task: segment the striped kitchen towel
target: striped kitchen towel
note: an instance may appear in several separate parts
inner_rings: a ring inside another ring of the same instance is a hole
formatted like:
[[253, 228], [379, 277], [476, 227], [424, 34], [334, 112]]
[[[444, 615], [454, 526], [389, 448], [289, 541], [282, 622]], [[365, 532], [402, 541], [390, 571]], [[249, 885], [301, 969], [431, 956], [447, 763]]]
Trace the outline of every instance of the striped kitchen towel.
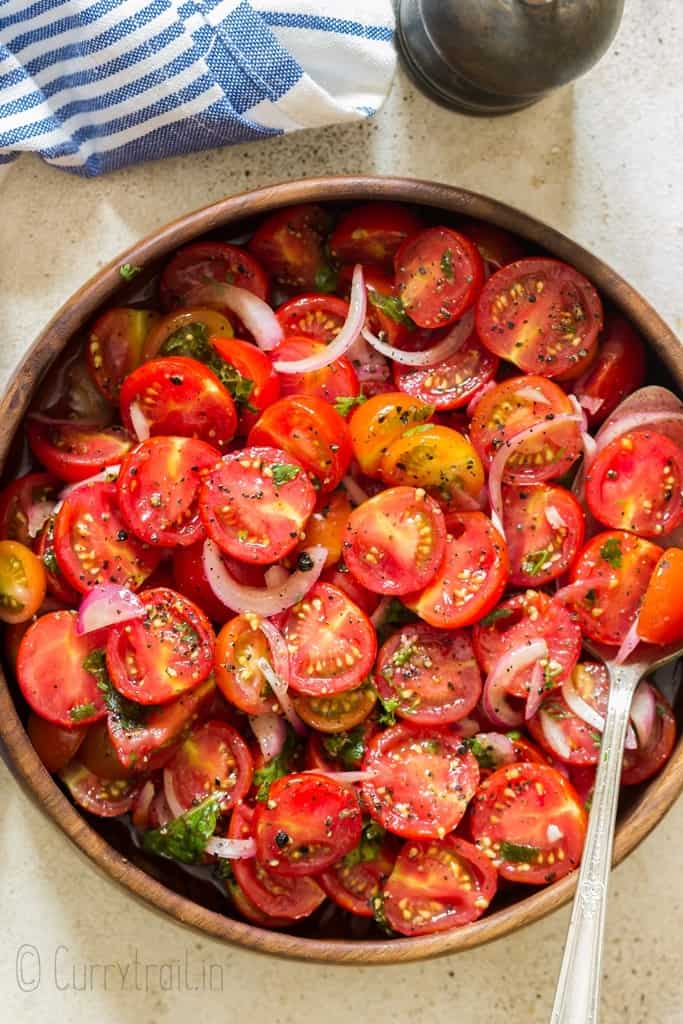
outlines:
[[395, 68], [392, 2], [383, 0], [167, 0], [0, 0], [0, 164], [26, 151], [38, 152], [54, 166], [89, 177], [147, 160], [277, 135], [293, 130], [362, 118], [375, 112], [387, 94]]

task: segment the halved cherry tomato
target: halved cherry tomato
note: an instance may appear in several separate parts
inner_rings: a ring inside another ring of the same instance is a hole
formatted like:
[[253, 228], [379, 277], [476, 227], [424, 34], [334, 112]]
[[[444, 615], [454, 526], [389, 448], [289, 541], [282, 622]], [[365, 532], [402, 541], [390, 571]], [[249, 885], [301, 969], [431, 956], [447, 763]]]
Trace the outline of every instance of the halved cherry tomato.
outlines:
[[233, 399], [212, 371], [195, 360], [184, 357], [166, 357], [144, 363], [126, 378], [121, 391], [121, 415], [124, 424], [130, 433], [135, 433], [130, 408], [135, 404], [148, 423], [151, 435], [173, 435], [199, 438], [219, 448], [225, 447], [235, 434], [237, 423], [237, 416]]
[[[505, 463], [503, 478], [506, 482], [517, 483], [541, 482], [563, 476], [581, 454], [581, 433], [571, 402], [557, 385], [541, 376], [526, 376], [505, 380], [483, 395], [476, 405], [470, 427], [471, 440], [485, 465], [489, 467], [498, 450], [523, 430], [547, 421], [548, 429], [525, 441], [510, 454]], [[562, 416], [573, 416], [573, 420], [554, 425], [554, 420]]]
[[370, 740], [363, 763], [363, 769], [375, 773], [376, 777], [361, 784], [364, 801], [371, 815], [391, 832], [411, 839], [428, 838], [442, 838], [457, 826], [476, 790], [479, 779], [478, 763], [470, 752], [461, 750], [461, 739], [445, 730], [402, 724], [378, 733]]
[[365, 474], [374, 475], [391, 444], [399, 439], [411, 428], [424, 423], [430, 419], [434, 412], [433, 407], [416, 398], [406, 395], [399, 391], [380, 394], [371, 398], [353, 412], [349, 426], [354, 456]]
[[116, 484], [95, 482], [81, 486], [65, 498], [55, 523], [54, 546], [58, 565], [68, 584], [81, 593], [87, 593], [90, 588], [106, 583], [120, 584], [137, 590], [160, 562], [161, 552], [132, 536], [118, 509]]
[[683, 602], [681, 598], [683, 591], [683, 551], [678, 548], [668, 548], [660, 557], [650, 579], [640, 608], [638, 620], [638, 635], [648, 643], [665, 644], [677, 642], [683, 637]]
[[204, 529], [199, 515], [198, 496], [201, 481], [220, 460], [220, 453], [205, 442], [185, 437], [153, 437], [141, 443], [123, 462], [117, 481], [117, 494], [120, 511], [129, 528], [141, 539], [154, 546], [189, 546], [204, 536]]
[[280, 283], [300, 288], [325, 292], [334, 290], [334, 275], [324, 251], [324, 243], [330, 227], [330, 218], [328, 212], [319, 206], [310, 203], [285, 208], [270, 215], [259, 226], [248, 244], [248, 251], [258, 258], [272, 276]]
[[406, 240], [395, 255], [396, 282], [399, 295], [406, 311], [419, 326], [429, 328], [445, 326], [460, 318], [475, 302], [484, 280], [484, 264], [476, 246], [464, 235], [445, 227], [431, 227]]
[[395, 487], [383, 491], [354, 509], [348, 520], [343, 548], [345, 563], [357, 580], [368, 590], [385, 595], [402, 595], [429, 584], [433, 580], [443, 561], [446, 549], [446, 527], [443, 514], [438, 504], [422, 491], [412, 487]]
[[237, 730], [226, 722], [219, 720], [210, 720], [194, 728], [165, 767], [165, 781], [171, 786], [180, 806], [187, 810], [214, 792], [225, 794], [221, 804], [221, 813], [225, 812], [245, 797], [250, 788], [253, 772], [253, 762], [247, 747]]
[[461, 838], [450, 835], [440, 840], [408, 841], [400, 852], [393, 870], [384, 887], [382, 905], [388, 923], [394, 931], [407, 936], [425, 935], [462, 926], [478, 919], [488, 907], [497, 890], [497, 873], [490, 860], [475, 846]]
[[126, 813], [132, 808], [139, 786], [136, 780], [124, 779], [108, 780], [100, 778], [75, 759], [60, 774], [60, 778], [67, 788], [71, 796], [78, 805], [87, 811], [101, 817], [116, 817]]
[[[535, 640], [544, 639], [548, 647], [547, 664], [542, 664], [546, 686], [559, 686], [578, 662], [581, 648], [581, 632], [564, 605], [540, 591], [528, 590], [508, 598], [500, 604], [491, 617], [495, 620], [489, 623], [481, 622], [474, 626], [473, 641], [477, 658], [484, 672], [489, 673], [504, 654], [525, 646]], [[514, 674], [505, 689], [513, 696], [526, 699], [530, 688], [533, 670], [531, 666]]]
[[477, 332], [484, 345], [497, 355], [512, 362], [525, 372], [554, 377], [565, 373], [584, 361], [595, 350], [603, 321], [602, 305], [599, 296], [589, 281], [575, 269], [560, 261], [544, 258], [529, 258], [507, 265], [493, 274], [484, 287], [477, 304], [476, 319]]
[[396, 714], [419, 725], [436, 725], [459, 721], [474, 709], [480, 697], [482, 687], [481, 676], [468, 633], [464, 631], [440, 631], [422, 623], [408, 624], [391, 636], [380, 649], [375, 670], [375, 680], [378, 691], [383, 700], [397, 700]]
[[107, 667], [113, 683], [120, 694], [137, 703], [145, 705], [164, 703], [199, 685], [213, 670], [214, 637], [209, 621], [199, 608], [180, 594], [170, 589], [158, 588], [142, 592], [139, 597], [145, 607], [145, 617], [110, 629], [106, 650]]
[[287, 927], [294, 923], [292, 919], [285, 917], [275, 917], [260, 910], [246, 894], [233, 876], [227, 876], [224, 880], [229, 897], [234, 907], [243, 918], [261, 928], [279, 929]]
[[25, 545], [30, 546], [50, 514], [58, 498], [61, 483], [48, 473], [39, 472], [26, 474], [9, 483], [0, 496], [0, 539], [17, 541]]
[[304, 599], [289, 610], [283, 629], [290, 654], [290, 686], [298, 693], [313, 696], [333, 695], [356, 688], [367, 675], [374, 663], [377, 647], [376, 634], [366, 615], [339, 589], [326, 583], [317, 582]]
[[229, 338], [233, 336], [233, 328], [229, 319], [218, 310], [202, 307], [181, 309], [163, 316], [149, 332], [144, 342], [140, 363], [160, 356], [179, 355], [189, 356], [203, 362], [206, 349], [211, 350], [208, 338], [213, 335]]
[[[673, 750], [676, 737], [676, 720], [671, 707], [656, 687], [650, 687], [654, 690], [656, 705], [656, 720], [651, 734], [645, 746], [639, 745], [635, 751], [625, 750], [621, 780], [623, 785], [636, 785], [650, 778], [658, 772], [668, 760]], [[651, 685], [647, 683], [641, 685]]]
[[80, 593], [68, 584], [60, 568], [56, 557], [54, 545], [54, 531], [56, 519], [55, 515], [50, 515], [34, 543], [34, 552], [45, 568], [47, 593], [63, 604], [74, 608], [80, 601]]
[[304, 722], [312, 728], [326, 734], [336, 734], [355, 728], [367, 719], [376, 703], [377, 695], [372, 685], [367, 681], [359, 687], [336, 694], [324, 696], [298, 696], [295, 700], [295, 709]]
[[133, 446], [133, 437], [119, 425], [100, 428], [81, 427], [77, 424], [52, 424], [30, 419], [27, 428], [28, 442], [36, 458], [53, 474], [63, 480], [70, 482], [82, 481], [111, 465], [118, 464]]
[[336, 565], [325, 569], [321, 577], [321, 581], [329, 583], [341, 590], [360, 608], [369, 616], [376, 610], [381, 600], [379, 595], [366, 590], [352, 575], [343, 561], [339, 561]]
[[500, 361], [480, 344], [474, 333], [459, 350], [445, 361], [425, 367], [413, 367], [394, 362], [393, 367], [394, 383], [399, 390], [415, 396], [439, 410], [459, 408], [465, 406], [476, 392], [494, 378]]
[[0, 621], [7, 623], [20, 623], [30, 620], [40, 608], [45, 597], [47, 579], [45, 569], [42, 562], [31, 549], [16, 541], [4, 540], [0, 542]]
[[589, 510], [598, 521], [608, 527], [627, 530], [645, 537], [654, 537], [674, 530], [683, 520], [683, 450], [666, 436], [649, 430], [642, 430], [624, 434], [605, 446], [591, 462], [586, 477], [585, 495]]
[[506, 264], [521, 260], [525, 255], [525, 248], [520, 239], [506, 231], [492, 224], [476, 220], [467, 220], [459, 224], [459, 230], [476, 245], [483, 260], [497, 270]]
[[119, 760], [124, 767], [134, 767], [136, 771], [150, 771], [161, 767], [174, 753], [177, 743], [189, 730], [194, 722], [206, 716], [213, 705], [216, 689], [214, 679], [210, 677], [194, 689], [183, 693], [176, 699], [158, 707], [144, 707], [117, 701], [107, 717], [108, 731]]
[[98, 687], [97, 679], [89, 667], [89, 657], [102, 643], [102, 636], [96, 632], [80, 635], [76, 632], [76, 613], [71, 611], [58, 611], [41, 616], [29, 628], [21, 641], [17, 662], [17, 677], [21, 691], [30, 707], [39, 715], [55, 725], [67, 728], [88, 724], [104, 717], [107, 713], [102, 692]]
[[249, 447], [225, 456], [205, 478], [200, 490], [199, 509], [206, 532], [222, 550], [240, 560], [257, 564], [271, 564], [290, 552], [298, 545], [300, 533], [315, 504], [315, 493], [302, 465], [280, 450], [270, 447]]
[[584, 375], [572, 384], [572, 390], [585, 410], [590, 428], [595, 427], [606, 419], [622, 400], [643, 385], [645, 379], [646, 361], [644, 344], [629, 322], [619, 314], [608, 312], [605, 319], [604, 327], [598, 339], [599, 344], [596, 358]]
[[264, 412], [249, 434], [248, 443], [255, 446], [271, 446], [284, 451], [305, 468], [317, 488], [324, 492], [334, 490], [346, 472], [352, 453], [348, 427], [342, 417], [323, 399], [309, 395], [305, 396], [289, 396], [274, 403]]
[[401, 438], [391, 444], [382, 459], [379, 470], [380, 477], [387, 484], [407, 484], [426, 489], [441, 503], [457, 508], [469, 498], [479, 498], [484, 484], [484, 472], [479, 456], [467, 438], [451, 428], [430, 424], [408, 430]]
[[483, 782], [473, 800], [470, 827], [476, 845], [489, 857], [501, 876], [510, 881], [539, 885], [559, 879], [578, 866], [586, 833], [586, 813], [578, 796], [564, 776], [548, 765], [526, 763], [500, 768]]
[[404, 603], [432, 626], [444, 629], [453, 629], [476, 622], [492, 608], [502, 595], [508, 576], [508, 560], [504, 540], [488, 518], [481, 512], [449, 513], [446, 522], [449, 533], [443, 561], [433, 581], [421, 592], [414, 592], [403, 597]]
[[263, 658], [270, 662], [271, 658], [269, 647], [264, 633], [254, 626], [253, 619], [241, 615], [233, 618], [224, 625], [217, 638], [215, 650], [215, 671], [218, 688], [229, 702], [242, 711], [251, 715], [260, 715], [278, 710], [279, 705], [258, 665], [259, 659]]
[[[282, 396], [294, 395], [311, 395], [324, 400], [333, 405], [336, 399], [342, 397], [354, 397], [360, 394], [360, 386], [356, 372], [350, 360], [344, 355], [320, 370], [300, 373], [283, 373], [279, 375]], [[289, 336], [272, 353], [273, 362], [279, 360], [290, 362], [306, 358], [324, 350], [324, 343], [300, 336]]]
[[330, 494], [320, 495], [315, 508], [304, 528], [304, 536], [297, 547], [299, 551], [318, 545], [325, 547], [327, 551], [325, 567], [335, 565], [341, 557], [346, 526], [352, 511], [352, 506], [346, 491], [342, 488]]
[[126, 767], [122, 765], [118, 758], [117, 752], [110, 738], [106, 719], [87, 727], [85, 738], [79, 747], [78, 761], [86, 768], [100, 779], [110, 781], [130, 778], [132, 771], [132, 767]]
[[[364, 835], [359, 845], [338, 863], [321, 874], [317, 880], [323, 889], [336, 905], [347, 911], [366, 917], [374, 917], [374, 902], [381, 892], [385, 882], [391, 873], [396, 859], [395, 844], [389, 836], [367, 840]], [[382, 830], [373, 824], [370, 828]]]
[[404, 241], [419, 232], [423, 222], [413, 211], [397, 203], [385, 202], [373, 202], [356, 206], [341, 218], [330, 238], [330, 250], [334, 258], [341, 263], [362, 263], [379, 264], [391, 269], [393, 257]]
[[193, 295], [213, 281], [234, 285], [252, 292], [262, 299], [266, 298], [268, 287], [267, 277], [259, 263], [243, 248], [224, 242], [207, 241], [190, 244], [178, 250], [163, 270], [160, 281], [160, 295], [163, 308], [171, 309], [177, 306], [192, 306]]
[[81, 728], [66, 728], [52, 723], [32, 711], [29, 715], [27, 725], [27, 732], [30, 740], [44, 765], [50, 773], [58, 773], [69, 763], [84, 740], [88, 731], [87, 727]]
[[347, 302], [335, 296], [326, 294], [305, 294], [298, 295], [281, 305], [276, 314], [286, 336], [294, 335], [307, 337], [317, 341], [328, 343], [334, 339], [348, 316], [349, 306]]
[[571, 602], [584, 635], [598, 642], [618, 646], [624, 639], [633, 621], [662, 552], [661, 548], [649, 541], [623, 531], [613, 531], [597, 534], [587, 543], [573, 565], [570, 576], [572, 583], [592, 579], [605, 580], [590, 589], [581, 600]]
[[210, 341], [217, 355], [236, 372], [236, 380], [232, 382], [231, 375], [225, 368], [221, 369], [221, 379], [226, 382], [237, 405], [240, 417], [239, 426], [239, 434], [246, 434], [256, 422], [260, 414], [280, 397], [280, 379], [273, 369], [270, 355], [263, 352], [255, 345], [237, 338], [213, 336]]
[[357, 791], [320, 774], [292, 773], [274, 782], [270, 787], [267, 803], [257, 804], [254, 816], [254, 835], [256, 842], [256, 857], [268, 870], [278, 875], [293, 876], [316, 874], [336, 863], [358, 845], [361, 836], [362, 818]]
[[[537, 743], [559, 761], [573, 766], [594, 765], [598, 762], [602, 737], [600, 732], [573, 713], [560, 693], [552, 693], [544, 699], [538, 711], [527, 723], [529, 730]], [[609, 677], [603, 664], [594, 662], [584, 662], [576, 665], [572, 673], [572, 685], [580, 697], [602, 717], [606, 716], [609, 693]]]
[[[367, 321], [371, 331], [392, 346], [411, 350], [422, 349], [435, 344], [446, 332], [448, 328], [440, 328], [434, 331], [420, 327], [409, 317], [400, 298], [392, 276], [387, 275], [379, 266], [363, 266], [364, 278], [368, 298]], [[348, 265], [340, 270], [340, 281], [344, 281], [350, 293], [353, 268]]]
[[548, 760], [544, 752], [538, 747], [523, 736], [513, 732], [506, 735], [511, 739], [516, 762], [528, 762], [546, 764]]
[[559, 578], [567, 571], [583, 543], [585, 526], [583, 510], [571, 492], [557, 485], [530, 484], [523, 486], [508, 486], [503, 489], [503, 513], [510, 564], [510, 584], [521, 587], [541, 586]]
[[[287, 876], [272, 873], [255, 858], [235, 860], [232, 865], [236, 880], [247, 896], [261, 912], [275, 917], [296, 920], [309, 916], [325, 901], [325, 894], [315, 879], [307, 875]], [[244, 839], [253, 836], [254, 811], [242, 803], [233, 808], [228, 834], [232, 838]]]
[[123, 381], [141, 362], [143, 347], [147, 335], [154, 327], [158, 318], [158, 313], [143, 309], [121, 307], [109, 309], [92, 325], [86, 341], [87, 365], [93, 380], [102, 395], [112, 403], [117, 403]]

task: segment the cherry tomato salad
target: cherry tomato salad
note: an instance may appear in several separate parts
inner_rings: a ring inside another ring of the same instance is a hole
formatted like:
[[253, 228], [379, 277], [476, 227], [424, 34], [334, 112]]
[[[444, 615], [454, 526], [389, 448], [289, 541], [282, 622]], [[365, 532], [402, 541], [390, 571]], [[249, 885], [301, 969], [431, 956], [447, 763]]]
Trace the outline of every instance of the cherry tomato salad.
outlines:
[[[28, 708], [28, 733], [41, 759], [82, 809], [100, 817], [126, 817], [148, 854], [209, 869], [240, 916], [262, 927], [288, 928], [328, 902], [395, 935], [414, 936], [460, 927], [484, 915], [501, 886], [546, 886], [580, 863], [608, 696], [607, 671], [584, 650], [584, 639], [609, 645], [622, 661], [641, 643], [665, 644], [682, 638], [683, 404], [671, 391], [645, 384], [644, 343], [579, 271], [486, 224], [430, 220], [409, 207], [378, 201], [337, 214], [310, 203], [267, 216], [247, 242], [207, 241], [187, 245], [169, 259], [158, 280], [158, 299], [105, 310], [40, 388], [23, 431], [31, 460], [0, 496], [0, 617], [6, 623], [5, 650]], [[647, 780], [665, 764], [676, 740], [673, 710], [648, 680], [634, 696], [622, 780], [625, 787]]]

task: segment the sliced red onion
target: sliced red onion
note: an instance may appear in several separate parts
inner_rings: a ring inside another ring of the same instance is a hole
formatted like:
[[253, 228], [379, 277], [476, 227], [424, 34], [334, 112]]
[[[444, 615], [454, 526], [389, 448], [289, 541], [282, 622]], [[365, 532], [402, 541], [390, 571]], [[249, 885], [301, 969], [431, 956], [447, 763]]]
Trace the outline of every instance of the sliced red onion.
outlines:
[[281, 586], [261, 588], [239, 584], [224, 564], [218, 546], [208, 538], [203, 545], [203, 567], [212, 590], [216, 597], [228, 608], [238, 613], [250, 612], [267, 618], [285, 610], [302, 599], [319, 578], [327, 557], [327, 549], [320, 546], [313, 546], [305, 550], [313, 562], [312, 568], [307, 571], [295, 570]]
[[52, 514], [55, 507], [55, 502], [49, 501], [42, 501], [40, 502], [31, 502], [26, 514], [27, 524], [27, 532], [31, 538], [35, 538], [40, 532], [45, 524]]
[[577, 602], [584, 598], [590, 590], [605, 586], [605, 579], [602, 577], [590, 577], [584, 580], [577, 581], [558, 590], [553, 594], [553, 599], [559, 601], [564, 604]]
[[213, 836], [208, 841], [205, 848], [207, 853], [222, 859], [236, 860], [253, 858], [256, 853], [256, 844], [255, 839], [251, 837], [244, 839], [231, 839]]
[[81, 602], [76, 621], [76, 633], [85, 634], [145, 616], [145, 607], [137, 594], [123, 586], [111, 584], [102, 584], [91, 589]]
[[169, 809], [174, 818], [178, 818], [184, 814], [186, 809], [180, 802], [176, 793], [174, 784], [173, 775], [170, 769], [167, 766], [163, 771], [163, 792]]
[[146, 441], [150, 436], [150, 432], [151, 424], [145, 415], [139, 402], [135, 401], [130, 404], [129, 412], [132, 426], [136, 437], [139, 442]]
[[478, 496], [474, 497], [463, 489], [455, 486], [449, 486], [451, 500], [460, 511], [481, 511], [486, 508], [488, 501], [488, 492], [485, 485]]
[[400, 349], [385, 342], [376, 336], [367, 328], [363, 328], [362, 333], [363, 338], [375, 349], [383, 355], [401, 365], [420, 367], [431, 366], [445, 361], [455, 354], [467, 341], [471, 335], [474, 327], [474, 310], [468, 310], [443, 339], [429, 349], [413, 352]]
[[383, 385], [389, 382], [391, 377], [390, 367], [386, 359], [368, 345], [361, 334], [349, 349], [347, 355], [353, 365], [360, 383], [375, 384]]
[[637, 737], [637, 741], [641, 748], [646, 747], [652, 735], [656, 720], [656, 703], [655, 694], [651, 686], [645, 682], [641, 682], [636, 690], [631, 707], [630, 715]]
[[474, 738], [484, 747], [493, 754], [495, 761], [495, 766], [498, 767], [515, 762], [516, 757], [513, 744], [509, 738], [503, 734], [495, 732], [481, 733], [476, 734]]
[[523, 713], [514, 709], [509, 702], [508, 687], [511, 680], [520, 672], [548, 656], [548, 648], [545, 640], [539, 639], [504, 653], [494, 665], [485, 682], [482, 697], [482, 703], [485, 714], [495, 725], [505, 728], [514, 728], [524, 721]]
[[480, 723], [475, 719], [467, 717], [448, 725], [448, 732], [458, 737], [462, 737], [463, 739], [470, 738], [477, 734], [480, 729]]
[[551, 505], [546, 507], [545, 512], [545, 516], [548, 523], [553, 530], [567, 529], [567, 524], [557, 507]]
[[273, 712], [249, 717], [250, 725], [266, 763], [272, 760], [280, 754], [283, 748], [287, 734], [285, 722], [282, 716]]
[[539, 713], [539, 719], [544, 736], [551, 749], [561, 758], [570, 759], [571, 755], [571, 750], [568, 741], [561, 724], [546, 711], [541, 709]]
[[377, 773], [373, 771], [360, 770], [356, 771], [330, 771], [318, 769], [312, 769], [304, 772], [304, 774], [312, 774], [321, 775], [336, 782], [350, 785], [376, 779]]
[[267, 640], [271, 655], [274, 670], [282, 680], [287, 688], [289, 686], [290, 674], [289, 652], [285, 638], [279, 629], [272, 623], [266, 619], [255, 624], [263, 633]]
[[534, 404], [551, 405], [551, 403], [540, 388], [529, 385], [525, 385], [515, 390], [515, 396], [520, 397]]
[[369, 499], [369, 496], [363, 489], [349, 474], [342, 479], [343, 486], [352, 502], [356, 505], [360, 505]]
[[466, 414], [469, 418], [473, 417], [478, 402], [490, 391], [497, 386], [495, 380], [490, 380], [475, 392], [466, 407]]
[[625, 662], [641, 641], [638, 631], [639, 616], [637, 615], [628, 630], [614, 658], [615, 664], [619, 665]]
[[276, 588], [283, 585], [289, 579], [289, 573], [282, 565], [272, 565], [265, 571], [264, 576], [266, 584], [268, 588]]
[[583, 394], [578, 397], [578, 402], [581, 407], [587, 411], [591, 415], [596, 415], [604, 404], [604, 399]]
[[[98, 473], [83, 480], [70, 484], [61, 491], [59, 495], [60, 500], [59, 507], [61, 507], [61, 502], [69, 495], [80, 488], [91, 484], [103, 482], [107, 483], [115, 481], [119, 474], [121, 468], [120, 464], [114, 464], [107, 467]], [[58, 510], [57, 505], [52, 510], [53, 514], [56, 514]]]
[[527, 441], [532, 439], [538, 435], [545, 434], [559, 426], [563, 426], [569, 423], [581, 423], [581, 418], [576, 414], [559, 414], [552, 420], [544, 419], [519, 432], [512, 437], [503, 442], [493, 458], [489, 472], [488, 488], [492, 512], [491, 516], [492, 520], [505, 538], [505, 534], [502, 518], [503, 503], [502, 498], [502, 485], [505, 467], [508, 459], [513, 452]]
[[544, 693], [544, 672], [540, 662], [537, 661], [533, 666], [525, 708], [524, 716], [526, 721], [532, 718], [536, 713], [541, 705]]
[[149, 778], [140, 789], [135, 799], [131, 814], [132, 823], [137, 828], [144, 829], [148, 827], [149, 821], [149, 812], [156, 792], [154, 784]]
[[236, 314], [262, 350], [268, 352], [277, 347], [284, 339], [284, 333], [281, 325], [271, 307], [263, 300], [250, 291], [227, 283], [213, 282], [193, 293], [193, 303], [198, 306], [207, 305], [214, 307], [226, 308]]
[[349, 303], [349, 311], [346, 319], [335, 338], [320, 351], [305, 358], [294, 360], [277, 360], [272, 364], [275, 372], [296, 374], [318, 371], [344, 356], [360, 335], [367, 314], [367, 299], [362, 266], [358, 264], [354, 267]]
[[296, 712], [288, 691], [288, 684], [274, 669], [272, 665], [264, 658], [258, 658], [257, 666], [265, 677], [281, 707], [285, 716], [299, 736], [307, 736], [307, 728]]
[[[574, 686], [571, 672], [563, 681], [561, 687], [562, 695], [567, 705], [574, 714], [592, 728], [601, 734], [604, 732], [605, 719], [593, 706], [583, 699]], [[637, 743], [635, 734], [630, 724], [627, 730], [625, 746], [629, 749], [635, 749]]]
[[377, 607], [370, 617], [372, 623], [375, 628], [378, 628], [382, 623], [392, 600], [392, 597], [383, 597]]

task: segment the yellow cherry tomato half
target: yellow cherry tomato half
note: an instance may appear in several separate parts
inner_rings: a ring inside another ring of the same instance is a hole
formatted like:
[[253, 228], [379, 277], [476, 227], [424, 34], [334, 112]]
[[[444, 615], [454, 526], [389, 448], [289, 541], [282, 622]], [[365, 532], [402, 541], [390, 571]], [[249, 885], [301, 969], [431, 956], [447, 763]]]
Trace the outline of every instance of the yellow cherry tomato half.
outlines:
[[391, 444], [399, 439], [409, 429], [430, 420], [434, 412], [434, 408], [417, 398], [399, 391], [383, 393], [372, 398], [356, 409], [349, 422], [353, 453], [363, 472], [368, 475], [376, 475], [382, 460]]
[[452, 428], [434, 425], [424, 425], [410, 429], [390, 446], [382, 458], [378, 474], [385, 483], [393, 485], [405, 484], [424, 488], [438, 501], [444, 504], [457, 506], [459, 495], [465, 494], [472, 498], [478, 498], [484, 485], [484, 470], [478, 454], [468, 439]]

